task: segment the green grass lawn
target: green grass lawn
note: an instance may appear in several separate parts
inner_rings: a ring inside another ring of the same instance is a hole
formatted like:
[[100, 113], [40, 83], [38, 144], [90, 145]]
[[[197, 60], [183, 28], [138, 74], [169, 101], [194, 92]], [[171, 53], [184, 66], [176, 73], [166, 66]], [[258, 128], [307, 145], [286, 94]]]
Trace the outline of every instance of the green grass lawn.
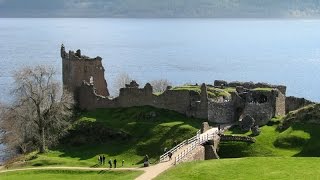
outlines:
[[[46, 154], [32, 154], [28, 155], [28, 160], [24, 166], [32, 167], [45, 166], [74, 166], [99, 167], [98, 162], [98, 155], [106, 155], [106, 160], [113, 159], [117, 159], [119, 165], [121, 165], [121, 161], [125, 160], [124, 167], [138, 166], [142, 165], [144, 156], [148, 155], [152, 163], [156, 163], [162, 153], [165, 147], [169, 148], [173, 147], [176, 142], [180, 142], [195, 135], [197, 130], [201, 127], [202, 120], [188, 118], [178, 113], [171, 111], [149, 107], [135, 107], [131, 108], [101, 109], [84, 113], [82, 115], [76, 123], [72, 131], [70, 136], [66, 138], [60, 146], [50, 149]], [[123, 139], [113, 135], [105, 136], [110, 130], [113, 133], [118, 133], [125, 134], [126, 137]], [[73, 142], [77, 142], [75, 145]]]
[[134, 179], [139, 176], [143, 172], [141, 171], [99, 171], [71, 170], [28, 170], [24, 171], [18, 171], [14, 172], [0, 173], [0, 179], [3, 180], [18, 180], [16, 179], [23, 180], [56, 180], [67, 179], [88, 180], [97, 180], [108, 179], [113, 180], [111, 179], [118, 180], [127, 180]]
[[163, 173], [156, 178], [156, 180], [177, 180], [181, 179], [196, 180], [219, 179], [223, 180], [230, 179], [244, 180], [253, 179], [263, 179], [267, 180], [272, 179], [320, 179], [320, 168], [318, 168], [320, 162], [320, 158], [308, 158], [286, 157], [257, 157], [253, 158], [244, 158], [226, 159], [203, 161], [194, 162], [186, 163], [179, 165]]

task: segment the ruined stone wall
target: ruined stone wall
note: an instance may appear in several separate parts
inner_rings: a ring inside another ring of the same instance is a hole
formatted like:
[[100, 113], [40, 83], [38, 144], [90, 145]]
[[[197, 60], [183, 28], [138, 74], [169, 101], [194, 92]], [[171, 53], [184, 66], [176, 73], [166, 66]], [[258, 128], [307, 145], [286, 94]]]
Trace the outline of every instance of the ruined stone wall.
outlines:
[[288, 112], [296, 110], [303, 107], [311, 104], [315, 104], [315, 103], [304, 98], [299, 98], [291, 96], [287, 97], [286, 96], [285, 110], [287, 114]]
[[[157, 96], [152, 93], [152, 87], [148, 85], [141, 89], [139, 88], [121, 88], [119, 97], [112, 99], [98, 95], [93, 86], [88, 83], [83, 82], [80, 92], [80, 108], [89, 110], [99, 108], [110, 108], [123, 107], [144, 106], [148, 105], [153, 107], [171, 110], [187, 115], [188, 115], [190, 111], [197, 111], [197, 109], [194, 109], [189, 105], [193, 103], [191, 101], [200, 101], [200, 94], [195, 94], [191, 91], [185, 90], [181, 90], [177, 91], [173, 90], [168, 90], [161, 94]], [[200, 116], [196, 118], [201, 118]]]
[[259, 125], [259, 126], [267, 124], [268, 121], [273, 117], [274, 117], [275, 112], [274, 111], [274, 107], [272, 104], [268, 103], [261, 103], [263, 104], [255, 103], [246, 103], [245, 106], [243, 114], [245, 115], [249, 115], [255, 119], [255, 124]]
[[79, 93], [78, 104], [80, 109], [91, 110], [99, 108], [114, 108], [119, 107], [119, 105], [118, 98], [110, 99], [109, 98], [109, 97], [102, 96], [98, 94], [97, 93], [95, 88], [93, 85], [86, 82], [83, 82], [82, 86], [79, 89]]
[[122, 107], [143, 106], [147, 105], [152, 106], [157, 108], [161, 108], [165, 109], [172, 110], [179, 112], [183, 114], [187, 114], [187, 112], [190, 108], [190, 103], [191, 95], [190, 91], [178, 91], [168, 90], [163, 93], [160, 95], [154, 95], [151, 90], [151, 92], [147, 92], [145, 89], [131, 88], [124, 88], [120, 90], [119, 101], [119, 106]]
[[196, 117], [204, 119], [208, 119], [208, 109], [209, 107], [208, 103], [208, 99], [207, 88], [205, 84], [203, 84], [201, 85], [200, 102], [198, 101], [200, 100], [195, 100], [193, 101], [198, 102], [195, 108], [193, 108], [195, 112], [194, 118], [195, 117]]
[[167, 109], [176, 111], [187, 115], [187, 112], [191, 110], [190, 107], [192, 96], [194, 94], [189, 91], [175, 91], [169, 90], [167, 91], [166, 91], [162, 94], [160, 96], [156, 96], [154, 95], [155, 98], [152, 105], [155, 107]]
[[247, 115], [248, 115], [255, 119], [256, 124], [260, 126], [266, 124], [272, 117], [285, 115], [285, 96], [278, 89], [274, 89], [270, 91], [257, 91], [255, 90], [247, 92], [244, 97], [245, 101], [243, 113], [243, 117]]
[[231, 101], [219, 103], [214, 101], [209, 101], [208, 104], [208, 121], [216, 123], [223, 123], [221, 124], [227, 123], [231, 123], [235, 121], [234, 114], [235, 110], [234, 105], [235, 104]]
[[85, 79], [86, 82], [95, 83], [96, 93], [105, 96], [109, 96], [109, 94], [106, 81], [104, 77], [104, 73], [105, 71], [102, 65], [102, 57], [91, 58], [81, 55], [81, 51], [79, 50], [75, 53], [72, 51], [66, 52], [64, 46], [61, 47], [62, 68], [62, 72], [63, 84], [64, 88], [68, 89], [69, 91], [74, 93], [77, 101], [79, 97], [79, 89]]

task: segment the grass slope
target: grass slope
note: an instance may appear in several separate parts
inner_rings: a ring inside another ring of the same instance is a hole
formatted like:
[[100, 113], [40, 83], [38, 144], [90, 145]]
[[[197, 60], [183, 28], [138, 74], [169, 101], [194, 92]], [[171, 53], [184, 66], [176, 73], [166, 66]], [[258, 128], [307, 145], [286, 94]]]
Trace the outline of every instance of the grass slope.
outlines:
[[[89, 138], [89, 142], [78, 145], [70, 145], [71, 139], [66, 139], [64, 144], [57, 147], [44, 154], [29, 154], [30, 159], [25, 165], [30, 166], [77, 166], [98, 167], [97, 160], [98, 155], [106, 155], [106, 160], [113, 159], [118, 159], [118, 167], [122, 160], [125, 160], [124, 167], [137, 166], [143, 162], [143, 158], [146, 154], [150, 157], [151, 163], [155, 163], [163, 152], [163, 149], [173, 147], [176, 142], [180, 142], [195, 135], [196, 132], [200, 127], [202, 120], [188, 118], [176, 112], [148, 107], [135, 107], [131, 108], [100, 109], [83, 114], [75, 124], [85, 123], [85, 126], [79, 126], [75, 125], [73, 132], [76, 132], [75, 137], [82, 138], [88, 138], [81, 134], [86, 133], [95, 138], [98, 136], [104, 136], [103, 132], [98, 132], [103, 126], [115, 132], [119, 132], [128, 136], [126, 139], [116, 138], [116, 136], [101, 138], [98, 142]], [[81, 128], [92, 127], [97, 128], [81, 131]]]
[[[290, 112], [287, 116], [280, 118], [271, 120], [268, 125], [261, 127], [261, 134], [256, 137], [257, 142], [250, 144], [239, 142], [222, 142], [220, 145], [219, 154], [222, 158], [241, 157], [254, 157], [277, 156], [320, 157], [320, 140], [319, 142], [320, 134], [320, 112], [319, 114], [320, 104], [315, 105], [311, 105], [293, 112]], [[251, 135], [251, 133], [243, 133], [237, 128], [233, 128], [226, 133], [231, 134], [240, 134]]]
[[23, 180], [41, 180], [45, 179], [48, 180], [69, 179], [85, 180], [90, 179], [99, 180], [106, 179], [110, 179], [125, 180], [134, 179], [139, 176], [143, 172], [141, 171], [91, 171], [77, 170], [79, 171], [71, 170], [28, 170], [26, 171], [21, 171], [2, 173], [0, 174], [0, 178], [3, 180], [14, 180], [18, 179]]
[[228, 179], [246, 180], [249, 179], [267, 179], [265, 180], [274, 179], [320, 179], [320, 169], [317, 168], [320, 162], [320, 158], [305, 158], [283, 157], [270, 157], [266, 158], [262, 157], [256, 157], [254, 158], [247, 158], [225, 159], [205, 161], [201, 161], [181, 164], [165, 172], [156, 178], [156, 180], [175, 180], [184, 179], [193, 180], [219, 179], [223, 180]]

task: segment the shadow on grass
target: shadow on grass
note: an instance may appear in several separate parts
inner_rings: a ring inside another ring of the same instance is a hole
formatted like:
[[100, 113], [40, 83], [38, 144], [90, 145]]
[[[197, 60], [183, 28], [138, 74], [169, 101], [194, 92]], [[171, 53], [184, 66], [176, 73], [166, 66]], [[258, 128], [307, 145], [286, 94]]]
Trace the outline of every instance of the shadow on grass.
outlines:
[[56, 163], [51, 161], [45, 160], [41, 160], [36, 163], [35, 163], [31, 165], [35, 167], [48, 166], [59, 165], [62, 163]]
[[[188, 118], [178, 113], [171, 111], [149, 107], [146, 107], [121, 108], [109, 109], [97, 109], [99, 110], [84, 113], [80, 119], [82, 121], [90, 120], [92, 122], [98, 122], [109, 128], [120, 130], [130, 135], [131, 138], [125, 140], [121, 139], [108, 139], [104, 142], [88, 142], [87, 144], [79, 146], [73, 146], [67, 143], [59, 146], [51, 150], [62, 152], [58, 157], [71, 158], [76, 158], [80, 160], [88, 160], [96, 157], [96, 161], [98, 161], [98, 155], [106, 155], [107, 160], [111, 157], [121, 156], [130, 157], [134, 155], [137, 160], [137, 156], [141, 156], [141, 160], [136, 161], [135, 159], [132, 163], [138, 164], [142, 163], [144, 155], [148, 154], [149, 158], [156, 159], [161, 155], [165, 146], [173, 146], [174, 136], [186, 138], [194, 135], [191, 131], [196, 132], [196, 129], [200, 128], [202, 120]], [[186, 132], [180, 127], [188, 124], [191, 128], [190, 131]], [[162, 127], [161, 123], [171, 123], [172, 121], [173, 125], [168, 127]], [[183, 122], [180, 124], [173, 124], [176, 122]], [[181, 141], [185, 139], [176, 139]]]
[[293, 124], [295, 125], [291, 126], [293, 130], [300, 130], [306, 132], [310, 134], [310, 138], [306, 141], [301, 143], [300, 146], [302, 149], [300, 152], [294, 155], [296, 157], [320, 157], [320, 140], [319, 142], [320, 136], [320, 125], [312, 124]]

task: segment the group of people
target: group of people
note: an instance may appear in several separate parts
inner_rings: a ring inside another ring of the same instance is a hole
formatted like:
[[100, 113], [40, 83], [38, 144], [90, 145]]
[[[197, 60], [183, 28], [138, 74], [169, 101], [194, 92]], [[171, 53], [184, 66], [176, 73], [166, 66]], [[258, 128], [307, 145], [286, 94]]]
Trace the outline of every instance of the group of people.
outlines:
[[[105, 163], [105, 156], [103, 155], [101, 156], [100, 154], [98, 157], [98, 161], [100, 165], [104, 165]], [[117, 166], [117, 161], [115, 158], [113, 161], [114, 168], [118, 167]], [[110, 158], [108, 162], [110, 168], [112, 168], [112, 161]], [[122, 168], [124, 165], [124, 160], [122, 160]]]

